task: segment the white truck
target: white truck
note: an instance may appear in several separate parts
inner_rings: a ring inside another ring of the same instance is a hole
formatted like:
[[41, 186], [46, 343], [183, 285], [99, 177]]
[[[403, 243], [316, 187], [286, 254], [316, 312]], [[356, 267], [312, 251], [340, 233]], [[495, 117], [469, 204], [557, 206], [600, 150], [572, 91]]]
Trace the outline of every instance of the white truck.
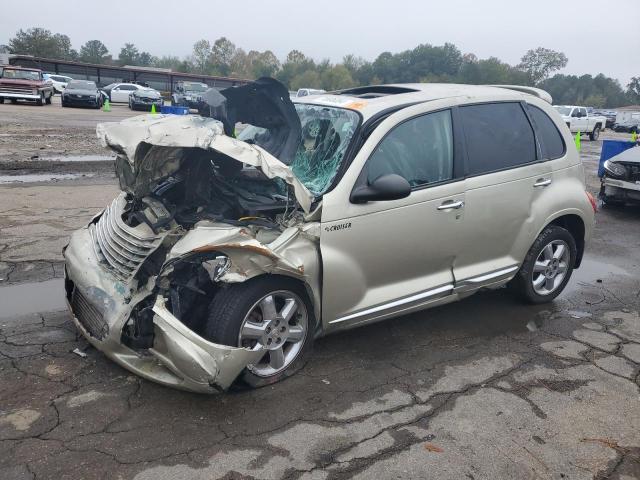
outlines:
[[589, 114], [587, 108], [583, 106], [562, 105], [554, 106], [572, 133], [580, 132], [589, 135], [590, 140], [594, 141], [598, 139], [600, 132], [604, 130], [606, 126], [606, 117], [602, 116], [594, 115]]

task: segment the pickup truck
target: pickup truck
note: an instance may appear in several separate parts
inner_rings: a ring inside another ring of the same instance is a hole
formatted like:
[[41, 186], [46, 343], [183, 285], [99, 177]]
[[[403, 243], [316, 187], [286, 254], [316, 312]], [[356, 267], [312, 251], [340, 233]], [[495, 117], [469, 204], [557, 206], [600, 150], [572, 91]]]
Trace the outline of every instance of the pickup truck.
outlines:
[[53, 93], [53, 87], [51, 83], [44, 78], [41, 70], [37, 69], [6, 65], [0, 67], [0, 104], [4, 103], [5, 99], [9, 99], [14, 104], [19, 100], [35, 101], [37, 105], [50, 104]]
[[601, 116], [589, 114], [586, 107], [578, 106], [565, 105], [563, 106], [554, 106], [572, 133], [585, 133], [589, 135], [590, 140], [594, 141], [598, 139], [600, 132], [605, 129], [607, 120], [605, 116]]

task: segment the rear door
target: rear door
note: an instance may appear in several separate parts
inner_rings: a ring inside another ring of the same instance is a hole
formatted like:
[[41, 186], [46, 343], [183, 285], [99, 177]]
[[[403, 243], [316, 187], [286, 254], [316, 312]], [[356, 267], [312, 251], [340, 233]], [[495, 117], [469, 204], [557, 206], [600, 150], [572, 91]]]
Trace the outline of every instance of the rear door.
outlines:
[[470, 288], [493, 283], [511, 275], [517, 270], [537, 231], [539, 219], [532, 215], [535, 203], [551, 182], [551, 170], [548, 163], [541, 161], [540, 149], [530, 120], [523, 104], [514, 101], [461, 106], [459, 110], [465, 136], [466, 154], [466, 195], [464, 237], [468, 240], [467, 247], [458, 254], [454, 266], [454, 274], [458, 288]]

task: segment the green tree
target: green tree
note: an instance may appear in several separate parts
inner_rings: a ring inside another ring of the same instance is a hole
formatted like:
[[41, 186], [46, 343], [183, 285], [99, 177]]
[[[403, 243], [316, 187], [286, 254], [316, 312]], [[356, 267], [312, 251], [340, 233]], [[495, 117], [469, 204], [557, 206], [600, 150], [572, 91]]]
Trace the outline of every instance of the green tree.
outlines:
[[107, 47], [99, 40], [90, 40], [80, 47], [79, 59], [84, 62], [88, 63], [99, 64], [107, 63], [110, 57], [109, 56]]
[[31, 28], [27, 30], [19, 30], [13, 38], [9, 40], [8, 46], [10, 53], [30, 55], [41, 57], [56, 59], [73, 59], [77, 56], [77, 52], [71, 48], [71, 43], [68, 36], [61, 34], [54, 34], [50, 31], [42, 28]]
[[209, 41], [203, 39], [196, 42], [193, 47], [193, 62], [195, 69], [197, 73], [207, 73], [209, 69], [210, 59], [212, 52], [211, 46]]
[[627, 87], [627, 94], [631, 103], [636, 104], [640, 103], [640, 76], [636, 77], [632, 77]]
[[300, 88], [322, 88], [322, 82], [319, 74], [314, 70], [308, 70], [295, 76], [292, 80], [289, 87], [293, 90], [297, 90]]
[[127, 65], [136, 65], [136, 62], [140, 53], [135, 45], [131, 43], [125, 43], [123, 47], [122, 47], [118, 56], [118, 64], [122, 66]]
[[320, 77], [322, 88], [329, 91], [352, 87], [356, 85], [348, 68], [343, 65], [337, 65], [324, 70], [321, 74]]
[[537, 85], [548, 78], [551, 73], [565, 67], [568, 63], [568, 59], [564, 53], [540, 47], [534, 50], [528, 50], [522, 58], [518, 68], [528, 73], [534, 85]]
[[232, 69], [232, 63], [236, 49], [236, 45], [225, 37], [221, 37], [215, 41], [212, 48], [211, 61], [215, 73], [222, 75], [228, 76]]

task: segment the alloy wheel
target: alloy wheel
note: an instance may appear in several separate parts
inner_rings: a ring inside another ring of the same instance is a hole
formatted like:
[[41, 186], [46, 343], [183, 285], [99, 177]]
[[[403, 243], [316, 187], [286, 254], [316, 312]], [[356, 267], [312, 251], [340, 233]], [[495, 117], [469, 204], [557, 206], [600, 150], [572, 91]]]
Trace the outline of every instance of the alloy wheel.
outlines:
[[562, 240], [553, 240], [542, 249], [535, 262], [532, 275], [532, 282], [534, 291], [540, 295], [548, 295], [554, 292], [563, 282], [569, 270], [570, 256], [570, 249], [567, 243]]
[[238, 337], [238, 346], [247, 348], [264, 350], [265, 354], [258, 362], [247, 367], [254, 374], [261, 377], [266, 377], [274, 375], [286, 369], [296, 358], [302, 349], [308, 332], [308, 314], [305, 304], [300, 297], [291, 291], [282, 290], [269, 293], [254, 304], [245, 317], [241, 325]]

